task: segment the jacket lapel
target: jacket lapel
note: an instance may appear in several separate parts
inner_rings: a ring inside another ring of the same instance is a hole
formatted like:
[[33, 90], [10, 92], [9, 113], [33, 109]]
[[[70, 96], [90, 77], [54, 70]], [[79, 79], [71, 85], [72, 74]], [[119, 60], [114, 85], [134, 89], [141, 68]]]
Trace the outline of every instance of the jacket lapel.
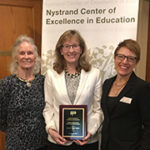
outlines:
[[106, 109], [102, 111], [106, 111], [105, 112], [108, 117], [107, 119], [109, 119], [108, 111], [107, 104], [107, 103], [109, 92], [113, 83], [116, 78], [116, 76], [112, 78], [109, 80], [109, 83], [108, 81], [104, 88], [102, 92], [103, 92], [102, 103], [104, 103], [104, 109]]
[[76, 95], [75, 99], [74, 104], [77, 104], [79, 99], [80, 99], [81, 93], [84, 93], [82, 92], [86, 83], [86, 82], [88, 75], [82, 68], [81, 72], [79, 84]]
[[72, 104], [69, 98], [66, 86], [65, 76], [65, 72], [64, 71], [58, 76], [60, 76], [57, 81], [59, 83], [57, 84], [60, 90], [58, 91], [63, 93], [60, 95], [63, 95], [62, 100], [64, 100], [64, 101], [68, 106], [68, 104], [71, 105], [72, 105]]
[[124, 96], [125, 96], [128, 91], [131, 90], [131, 89], [135, 83], [136, 78], [137, 78], [134, 72], [133, 72], [130, 77], [126, 85], [123, 89], [118, 96], [119, 97], [118, 101], [119, 100]]

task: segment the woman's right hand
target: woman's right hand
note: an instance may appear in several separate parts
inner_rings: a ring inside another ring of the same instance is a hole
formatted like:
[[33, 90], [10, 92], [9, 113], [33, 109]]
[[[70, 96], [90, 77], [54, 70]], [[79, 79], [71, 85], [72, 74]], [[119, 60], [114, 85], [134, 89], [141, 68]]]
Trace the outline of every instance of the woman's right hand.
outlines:
[[66, 139], [61, 136], [58, 132], [50, 128], [48, 132], [49, 132], [49, 133], [53, 139], [54, 140], [55, 140], [57, 144], [65, 145], [64, 144], [68, 141]]

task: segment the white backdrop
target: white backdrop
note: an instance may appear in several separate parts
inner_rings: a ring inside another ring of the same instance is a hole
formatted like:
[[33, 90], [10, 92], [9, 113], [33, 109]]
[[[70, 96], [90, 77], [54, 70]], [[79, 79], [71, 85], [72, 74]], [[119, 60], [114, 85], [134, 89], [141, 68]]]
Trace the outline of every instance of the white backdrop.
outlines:
[[85, 40], [87, 45], [90, 58], [92, 65], [98, 68], [102, 71], [103, 76], [103, 80], [115, 74], [113, 63], [113, 54], [114, 50], [120, 41], [129, 38], [136, 39], [137, 29], [139, 0], [81, 0], [57, 0], [59, 1], [53, 0], [43, 0], [43, 8], [42, 31], [42, 61], [43, 59], [42, 68], [42, 73], [45, 74], [46, 70], [52, 65], [54, 58], [53, 56], [56, 43], [61, 34], [65, 31], [69, 29], [75, 29], [79, 31]]

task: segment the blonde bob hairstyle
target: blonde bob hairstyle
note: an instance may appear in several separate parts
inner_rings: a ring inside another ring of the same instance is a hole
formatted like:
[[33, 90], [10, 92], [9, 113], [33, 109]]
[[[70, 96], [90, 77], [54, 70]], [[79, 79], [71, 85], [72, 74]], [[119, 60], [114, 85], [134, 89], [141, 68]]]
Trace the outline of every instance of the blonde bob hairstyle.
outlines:
[[91, 64], [88, 62], [87, 57], [87, 49], [86, 44], [84, 40], [81, 36], [79, 32], [75, 30], [68, 30], [62, 34], [59, 39], [56, 45], [55, 52], [55, 61], [53, 65], [53, 69], [58, 73], [59, 73], [59, 74], [65, 70], [66, 66], [66, 62], [63, 55], [61, 55], [61, 49], [63, 48], [63, 44], [67, 41], [71, 41], [69, 40], [74, 39], [78, 41], [82, 52], [79, 58], [78, 63], [78, 67], [77, 65], [76, 69], [79, 73], [81, 70], [82, 69], [86, 71], [87, 72], [91, 70]]
[[18, 54], [19, 47], [21, 43], [25, 42], [30, 43], [33, 47], [35, 58], [35, 63], [33, 69], [33, 74], [35, 74], [39, 73], [40, 69], [41, 62], [40, 58], [38, 54], [38, 50], [36, 45], [35, 44], [33, 39], [32, 38], [25, 35], [20, 35], [22, 36], [19, 36], [16, 40], [15, 44], [13, 45], [12, 52], [12, 62], [10, 66], [10, 71], [12, 75], [18, 74], [18, 64], [16, 58], [16, 57]]

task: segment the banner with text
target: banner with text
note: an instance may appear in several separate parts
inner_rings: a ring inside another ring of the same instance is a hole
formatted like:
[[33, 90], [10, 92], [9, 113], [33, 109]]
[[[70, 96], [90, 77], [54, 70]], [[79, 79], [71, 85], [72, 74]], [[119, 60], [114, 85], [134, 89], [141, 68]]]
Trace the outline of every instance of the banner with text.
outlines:
[[42, 61], [43, 59], [42, 68], [42, 72], [44, 75], [48, 68], [52, 66], [54, 59], [54, 52], [55, 46], [61, 34], [67, 30], [71, 29], [75, 29], [79, 31], [86, 42], [90, 59], [91, 64], [98, 68], [102, 71], [103, 80], [115, 74], [113, 62], [113, 53], [115, 49], [119, 42], [125, 39], [129, 38], [136, 39], [138, 18], [138, 14], [139, 0], [110, 0], [93, 0], [82, 0], [84, 1], [78, 0], [75, 1], [71, 0], [61, 0], [57, 1], [53, 0], [43, 0], [43, 8], [42, 31]]

